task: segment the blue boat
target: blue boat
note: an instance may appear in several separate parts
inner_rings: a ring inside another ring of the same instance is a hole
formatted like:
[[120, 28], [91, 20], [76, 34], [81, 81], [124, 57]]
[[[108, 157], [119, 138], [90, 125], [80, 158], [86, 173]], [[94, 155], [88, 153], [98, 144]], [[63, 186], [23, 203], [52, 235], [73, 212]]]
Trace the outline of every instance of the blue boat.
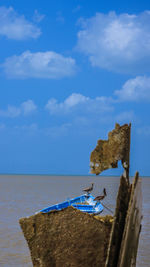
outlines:
[[86, 212], [90, 214], [96, 214], [94, 215], [100, 214], [103, 210], [103, 205], [99, 202], [94, 201], [94, 197], [90, 194], [86, 195], [81, 195], [81, 196], [70, 199], [67, 200], [61, 203], [53, 205], [49, 207], [45, 208], [39, 211], [45, 213], [47, 213], [55, 210], [57, 211], [61, 210], [70, 206], [72, 206], [77, 209], [83, 212]]

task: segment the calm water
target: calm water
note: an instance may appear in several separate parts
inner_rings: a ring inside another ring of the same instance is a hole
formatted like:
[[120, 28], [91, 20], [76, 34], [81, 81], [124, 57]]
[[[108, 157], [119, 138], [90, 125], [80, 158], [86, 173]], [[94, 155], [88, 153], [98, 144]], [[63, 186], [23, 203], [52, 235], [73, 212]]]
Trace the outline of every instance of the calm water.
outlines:
[[[71, 176], [26, 176], [22, 175], [15, 176], [13, 175], [7, 176], [0, 175], [0, 267], [8, 267], [12, 266], [17, 267], [31, 267], [32, 265], [28, 248], [22, 233], [18, 222], [19, 218], [31, 215], [37, 211], [52, 204], [54, 204], [63, 201], [68, 198], [77, 196], [82, 194], [82, 188], [88, 186], [90, 182], [94, 182], [95, 186], [93, 194], [96, 195], [102, 192], [103, 187], [106, 187], [108, 194], [107, 198], [104, 200], [104, 204], [114, 211], [115, 206], [116, 196], [118, 189], [119, 181], [119, 177], [115, 177]], [[137, 262], [137, 267], [150, 267], [150, 191], [150, 178], [146, 177], [142, 179], [143, 201], [143, 214], [142, 229], [139, 246]], [[103, 214], [107, 214], [107, 210], [105, 210]]]

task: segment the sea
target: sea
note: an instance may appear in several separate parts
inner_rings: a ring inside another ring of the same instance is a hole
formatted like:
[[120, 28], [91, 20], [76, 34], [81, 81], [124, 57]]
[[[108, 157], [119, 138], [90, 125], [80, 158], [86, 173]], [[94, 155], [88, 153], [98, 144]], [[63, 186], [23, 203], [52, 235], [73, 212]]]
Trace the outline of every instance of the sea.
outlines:
[[[119, 177], [105, 176], [62, 176], [40, 175], [0, 175], [0, 267], [32, 267], [32, 261], [31, 263], [30, 253], [19, 224], [19, 220], [20, 218], [32, 215], [38, 211], [53, 204], [61, 202], [65, 200], [83, 194], [82, 189], [89, 186], [93, 181], [94, 185], [94, 189], [92, 193], [95, 196], [101, 194], [105, 186], [107, 192], [107, 196], [103, 201], [105, 208], [103, 212], [103, 215], [110, 214], [110, 209], [113, 213], [114, 211], [116, 203], [116, 198], [120, 179]], [[141, 177], [142, 181], [143, 207], [143, 212], [142, 229], [139, 242], [137, 261], [137, 267], [150, 267], [150, 177]]]

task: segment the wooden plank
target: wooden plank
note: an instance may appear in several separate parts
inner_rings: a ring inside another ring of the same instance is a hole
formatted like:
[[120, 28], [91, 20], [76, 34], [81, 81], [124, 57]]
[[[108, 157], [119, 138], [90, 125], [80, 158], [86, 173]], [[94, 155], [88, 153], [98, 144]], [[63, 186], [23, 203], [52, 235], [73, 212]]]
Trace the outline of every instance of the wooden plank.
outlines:
[[119, 258], [117, 267], [135, 267], [136, 265], [136, 259], [138, 246], [139, 236], [141, 228], [141, 224], [142, 214], [141, 215], [142, 209], [142, 201], [141, 180], [138, 173], [138, 172], [137, 172], [134, 179], [132, 186], [131, 194], [129, 204], [126, 220], [123, 236], [121, 246]]
[[126, 217], [130, 195], [130, 187], [128, 181], [125, 176], [122, 175], [120, 180], [120, 184], [117, 199], [116, 208], [115, 212], [114, 221], [112, 227], [109, 244], [108, 248], [106, 261], [105, 266], [106, 267], [116, 267], [118, 262], [119, 253], [124, 229]]

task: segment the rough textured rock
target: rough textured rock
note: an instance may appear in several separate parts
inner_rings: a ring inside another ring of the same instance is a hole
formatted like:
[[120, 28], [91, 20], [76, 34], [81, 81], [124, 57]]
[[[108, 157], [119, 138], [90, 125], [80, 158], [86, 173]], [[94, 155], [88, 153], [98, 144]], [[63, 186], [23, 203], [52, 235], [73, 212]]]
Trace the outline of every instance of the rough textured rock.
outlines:
[[98, 142], [96, 148], [92, 151], [91, 155], [90, 160], [91, 173], [97, 174], [97, 175], [101, 173], [104, 170], [111, 168], [117, 168], [118, 166], [118, 161], [121, 160], [123, 165], [123, 167], [125, 167], [129, 168], [129, 162], [130, 142], [130, 129], [131, 125], [125, 124], [121, 127], [119, 124], [115, 124], [115, 129], [108, 133], [108, 140], [98, 140]]
[[67, 267], [84, 267], [99, 266], [103, 267], [105, 263], [111, 228], [112, 223], [109, 219], [99, 216], [98, 219], [91, 215], [87, 214], [73, 208], [73, 207], [69, 207], [61, 211], [53, 212], [46, 214], [39, 213], [30, 217], [20, 219], [20, 224], [29, 247], [33, 264], [34, 267], [51, 267], [55, 266], [58, 267], [62, 266]]

